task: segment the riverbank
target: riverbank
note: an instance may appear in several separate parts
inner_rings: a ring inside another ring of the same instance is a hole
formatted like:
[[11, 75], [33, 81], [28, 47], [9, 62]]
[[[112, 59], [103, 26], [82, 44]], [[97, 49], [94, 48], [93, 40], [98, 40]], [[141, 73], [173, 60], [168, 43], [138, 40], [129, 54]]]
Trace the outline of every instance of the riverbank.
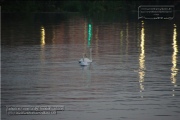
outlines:
[[87, 14], [91, 14], [103, 12], [111, 12], [130, 11], [137, 11], [138, 6], [143, 5], [173, 5], [178, 6], [180, 2], [167, 0], [162, 2], [160, 1], [127, 1], [123, 0], [113, 1], [104, 1], [97, 0], [93, 1], [87, 0], [88, 1], [76, 0], [72, 1], [70, 0], [66, 0], [58, 1], [54, 0], [40, 1], [23, 1], [19, 0], [13, 1], [7, 1], [5, 0], [1, 2], [1, 12], [25, 12], [79, 12]]

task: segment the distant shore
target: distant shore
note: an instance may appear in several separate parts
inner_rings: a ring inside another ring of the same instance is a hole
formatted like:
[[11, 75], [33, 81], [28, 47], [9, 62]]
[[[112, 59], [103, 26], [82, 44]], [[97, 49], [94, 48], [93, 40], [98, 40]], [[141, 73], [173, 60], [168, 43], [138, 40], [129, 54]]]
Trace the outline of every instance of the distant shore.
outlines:
[[176, 10], [179, 10], [180, 2], [176, 1], [178, 0], [173, 1], [167, 0], [161, 1], [157, 0], [151, 1], [128, 1], [124, 0], [112, 1], [96, 0], [92, 1], [88, 0], [85, 1], [81, 0], [72, 0], [74, 1], [68, 0], [64, 0], [58, 1], [54, 0], [40, 1], [26, 1], [18, 0], [12, 1], [2, 0], [1, 3], [1, 12], [4, 13], [13, 13], [20, 12], [25, 13], [23, 12], [34, 13], [78, 13], [82, 13], [89, 14], [105, 12], [113, 12], [128, 11], [132, 11], [136, 12], [139, 5], [172, 5], [176, 6]]

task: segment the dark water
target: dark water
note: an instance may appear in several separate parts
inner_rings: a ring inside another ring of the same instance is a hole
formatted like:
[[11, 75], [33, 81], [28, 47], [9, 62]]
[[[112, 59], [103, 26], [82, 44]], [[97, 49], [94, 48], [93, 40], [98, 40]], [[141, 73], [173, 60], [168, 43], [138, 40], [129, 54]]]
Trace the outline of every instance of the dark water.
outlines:
[[[93, 18], [83, 17], [79, 15], [75, 14], [66, 15], [62, 14], [36, 14], [30, 15], [2, 14], [2, 21], [1, 59], [1, 100], [2, 120], [48, 120], [52, 119], [57, 120], [106, 120], [104, 119], [113, 120], [179, 120], [180, 116], [180, 98], [179, 51], [180, 45], [179, 28], [180, 26], [178, 18], [171, 20], [148, 20], [142, 21], [130, 16], [120, 16], [107, 17], [97, 16]], [[6, 115], [6, 105], [65, 105], [65, 111], [60, 111], [55, 115]], [[92, 47], [92, 55], [93, 63], [86, 67], [81, 67], [77, 61], [81, 58], [83, 53], [89, 54], [89, 47]]]

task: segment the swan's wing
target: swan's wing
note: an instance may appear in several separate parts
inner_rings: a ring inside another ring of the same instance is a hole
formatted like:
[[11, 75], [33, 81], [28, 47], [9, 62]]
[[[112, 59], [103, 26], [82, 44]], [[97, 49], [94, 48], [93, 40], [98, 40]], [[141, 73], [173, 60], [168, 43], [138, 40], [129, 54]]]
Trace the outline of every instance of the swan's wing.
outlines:
[[[84, 62], [93, 62], [87, 58], [84, 58]], [[83, 61], [83, 59], [82, 57], [79, 61], [79, 63]]]
[[85, 61], [88, 62], [92, 62], [90, 59], [86, 58], [85, 57]]
[[89, 65], [88, 62], [83, 61], [79, 64], [82, 66], [86, 66]]
[[79, 63], [83, 61], [83, 59], [82, 57], [79, 61]]

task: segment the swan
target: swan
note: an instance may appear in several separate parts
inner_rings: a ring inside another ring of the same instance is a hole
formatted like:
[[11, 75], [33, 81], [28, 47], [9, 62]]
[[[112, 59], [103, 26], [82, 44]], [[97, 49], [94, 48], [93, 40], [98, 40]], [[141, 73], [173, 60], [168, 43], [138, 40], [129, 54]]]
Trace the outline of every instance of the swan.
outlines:
[[81, 66], [88, 66], [89, 64], [89, 62], [85, 61], [84, 54], [81, 62], [79, 62]]
[[[92, 61], [92, 48], [90, 48], [90, 59], [88, 58], [86, 58], [86, 54], [83, 54], [83, 59], [82, 57], [79, 61], [79, 63], [84, 62], [91, 63]], [[85, 59], [84, 57], [85, 55]]]

